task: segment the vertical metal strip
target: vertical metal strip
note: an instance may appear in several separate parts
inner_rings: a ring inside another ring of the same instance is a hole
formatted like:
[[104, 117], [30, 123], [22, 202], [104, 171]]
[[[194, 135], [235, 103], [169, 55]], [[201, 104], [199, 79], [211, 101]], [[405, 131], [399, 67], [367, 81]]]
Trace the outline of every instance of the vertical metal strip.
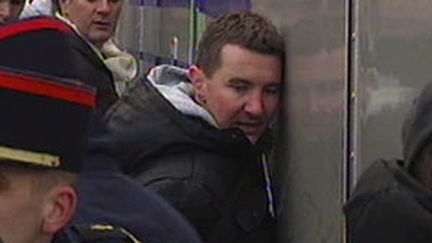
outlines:
[[357, 149], [358, 129], [357, 118], [358, 110], [357, 105], [358, 101], [357, 84], [357, 70], [356, 72], [358, 53], [358, 21], [356, 20], [359, 9], [359, 0], [349, 0], [347, 14], [348, 14], [347, 33], [347, 78], [346, 76], [347, 84], [347, 122], [346, 126], [347, 128], [346, 133], [348, 145], [346, 152], [347, 163], [346, 164], [346, 179], [345, 200], [349, 199], [353, 188], [358, 179], [359, 169], [359, 154]]
[[[357, 126], [356, 122], [357, 112], [357, 105], [356, 66], [357, 34], [357, 23], [356, 19], [358, 11], [358, 6], [357, 8], [358, 1], [354, 0], [348, 0], [346, 3], [346, 41], [347, 45], [346, 60], [346, 95], [345, 128], [344, 134], [345, 138], [345, 147], [343, 179], [343, 197], [342, 204], [345, 204], [350, 197], [352, 191], [357, 178], [358, 168], [357, 170], [358, 154], [356, 140], [358, 138], [357, 133]], [[349, 235], [346, 229], [346, 222], [344, 218], [343, 242], [350, 242]]]
[[197, 0], [190, 0], [190, 18], [189, 23], [190, 21], [189, 30], [189, 46], [188, 61], [190, 65], [191, 63], [192, 65], [194, 56], [197, 43], [197, 19], [199, 7], [198, 9], [197, 4]]
[[[145, 9], [143, 1], [140, 1], [140, 3], [138, 7], [139, 9], [139, 16], [138, 31], [139, 35], [138, 40], [138, 54], [140, 66], [140, 70], [144, 71], [143, 65], [144, 63], [144, 58], [143, 54], [145, 51], [145, 46], [144, 44], [146, 40], [145, 39], [145, 30], [146, 32], [144, 13]], [[139, 76], [144, 75], [144, 73], [140, 73]]]
[[270, 171], [269, 171], [267, 159], [265, 153], [261, 154], [261, 161], [264, 174], [265, 184], [265, 188], [267, 197], [267, 201], [268, 211], [270, 215], [272, 218], [276, 218], [275, 204], [274, 197], [273, 189], [271, 179]]

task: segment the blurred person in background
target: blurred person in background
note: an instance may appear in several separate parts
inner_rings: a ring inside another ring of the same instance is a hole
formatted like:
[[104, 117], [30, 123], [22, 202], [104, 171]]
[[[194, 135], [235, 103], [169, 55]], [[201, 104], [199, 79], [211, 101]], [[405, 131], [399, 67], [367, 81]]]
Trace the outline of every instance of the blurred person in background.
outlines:
[[[118, 96], [122, 94], [130, 83], [134, 80], [138, 73], [138, 62], [133, 56], [119, 48], [113, 41], [113, 37], [123, 5], [123, 0], [99, 0], [95, 1], [85, 0], [33, 0], [25, 8], [20, 18], [42, 15], [54, 15], [71, 25], [88, 45], [90, 50], [77, 49], [81, 54], [80, 61], [92, 64], [93, 68], [89, 70], [83, 70], [81, 80], [97, 88], [98, 92], [98, 108], [103, 113], [117, 100]], [[72, 48], [77, 48], [77, 44], [72, 44]]]
[[132, 82], [138, 73], [138, 62], [132, 55], [122, 50], [114, 43], [113, 38], [119, 19], [124, 2], [124, 0], [58, 0], [57, 11], [57, 15], [71, 23], [78, 31], [87, 40], [94, 46], [105, 65], [112, 73], [115, 86], [118, 96], [124, 92], [128, 82]]
[[23, 8], [25, 3], [25, 0], [0, 0], [0, 25], [1, 25], [9, 21], [11, 21], [17, 19]]
[[406, 118], [402, 130], [403, 160], [394, 159], [390, 160], [381, 159], [372, 164], [362, 175], [349, 202], [345, 205], [344, 210], [347, 220], [348, 232], [352, 243], [404, 243], [408, 242], [423, 243], [432, 242], [432, 130], [432, 86], [430, 82], [422, 91]]

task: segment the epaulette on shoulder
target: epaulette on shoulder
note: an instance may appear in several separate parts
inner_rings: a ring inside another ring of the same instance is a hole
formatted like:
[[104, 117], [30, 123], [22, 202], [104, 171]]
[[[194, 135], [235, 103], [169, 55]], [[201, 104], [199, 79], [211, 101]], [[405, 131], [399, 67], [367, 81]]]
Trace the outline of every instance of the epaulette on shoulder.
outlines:
[[63, 233], [63, 236], [67, 238], [70, 242], [79, 243], [77, 242], [100, 243], [145, 243], [141, 241], [130, 232], [124, 228], [107, 224], [75, 224], [67, 227]]

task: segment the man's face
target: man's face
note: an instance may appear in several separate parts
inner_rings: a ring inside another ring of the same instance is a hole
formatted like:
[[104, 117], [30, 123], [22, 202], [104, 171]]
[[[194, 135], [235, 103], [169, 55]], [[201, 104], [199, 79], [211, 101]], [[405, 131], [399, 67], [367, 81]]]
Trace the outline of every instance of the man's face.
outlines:
[[25, 1], [23, 0], [0, 0], [0, 25], [12, 20], [17, 19], [23, 8]]
[[123, 0], [61, 0], [60, 2], [61, 8], [66, 17], [73, 23], [74, 23], [80, 32], [82, 34], [92, 43], [99, 48], [112, 36], [115, 30], [122, 7]]
[[35, 180], [31, 174], [7, 170], [7, 174], [0, 171], [0, 236], [4, 242], [19, 243], [35, 242], [40, 231], [42, 219], [42, 198], [35, 193], [34, 192]]
[[261, 54], [241, 47], [237, 45], [227, 44], [221, 49], [221, 65], [213, 74], [210, 78], [199, 70], [195, 72], [191, 71], [191, 76], [198, 98], [202, 104], [213, 116], [220, 127], [225, 128], [230, 128], [235, 127], [241, 129], [252, 143], [256, 143], [268, 127], [278, 110], [279, 106], [282, 77], [282, 65], [280, 57], [272, 55]]

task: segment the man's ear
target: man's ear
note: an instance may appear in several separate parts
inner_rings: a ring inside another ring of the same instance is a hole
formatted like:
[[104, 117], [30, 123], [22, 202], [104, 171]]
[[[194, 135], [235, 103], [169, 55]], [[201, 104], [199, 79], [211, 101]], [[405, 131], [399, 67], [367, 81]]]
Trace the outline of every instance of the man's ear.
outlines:
[[203, 105], [204, 104], [206, 103], [206, 91], [207, 89], [206, 84], [207, 86], [206, 76], [202, 70], [198, 67], [194, 65], [188, 69], [188, 77], [192, 84], [194, 89], [195, 95], [195, 97], [199, 103]]
[[49, 193], [46, 199], [46, 204], [44, 205], [42, 231], [48, 234], [53, 234], [57, 232], [67, 224], [73, 216], [75, 212], [77, 204], [77, 194], [75, 190], [72, 186], [66, 185], [62, 185], [53, 188]]

